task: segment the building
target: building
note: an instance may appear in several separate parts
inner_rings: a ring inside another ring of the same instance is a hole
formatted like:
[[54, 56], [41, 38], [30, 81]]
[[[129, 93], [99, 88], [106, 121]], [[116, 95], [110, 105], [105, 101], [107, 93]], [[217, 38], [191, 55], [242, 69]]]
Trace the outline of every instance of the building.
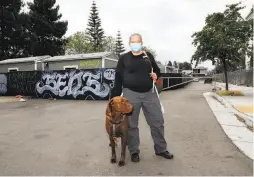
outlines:
[[118, 57], [112, 52], [99, 52], [101, 53], [97, 53], [77, 54], [73, 55], [57, 56], [48, 58], [43, 61], [44, 63], [43, 70], [49, 69], [50, 70], [61, 70], [78, 69], [107, 68], [115, 68], [117, 64], [118, 60]]
[[208, 71], [208, 70], [209, 69], [202, 66], [198, 66], [200, 67], [193, 68], [192, 71], [192, 75], [195, 76], [206, 76]]
[[168, 66], [164, 65], [159, 62], [157, 62], [158, 67], [160, 68], [160, 72], [163, 73], [172, 73], [176, 70], [173, 69], [176, 69], [172, 66]]
[[[251, 68], [251, 58], [246, 55], [245, 58], [245, 66], [246, 70], [250, 70]], [[251, 10], [249, 13], [246, 18], [246, 20], [253, 20], [253, 6]], [[251, 42], [250, 40], [249, 44], [253, 46], [252, 40]]]
[[0, 62], [0, 73], [14, 72], [17, 71], [34, 71], [39, 70], [37, 71], [43, 70], [43, 60], [51, 57], [47, 55], [45, 56], [32, 57], [22, 58], [8, 59], [1, 61]]

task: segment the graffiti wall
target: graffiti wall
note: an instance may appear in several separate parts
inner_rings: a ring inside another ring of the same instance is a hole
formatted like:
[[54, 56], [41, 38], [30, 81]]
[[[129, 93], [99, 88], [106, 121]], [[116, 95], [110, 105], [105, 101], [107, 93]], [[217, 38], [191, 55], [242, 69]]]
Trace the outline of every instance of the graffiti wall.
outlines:
[[[115, 76], [115, 69], [87, 69], [85, 70], [70, 70], [48, 71], [43, 72], [41, 71], [32, 71], [12, 72], [4, 74], [0, 74], [0, 95], [5, 95], [14, 96], [18, 95], [29, 96], [33, 96], [39, 98], [53, 98], [72, 99], [95, 100], [106, 100], [109, 98], [110, 92], [113, 87]], [[172, 79], [163, 78], [163, 88], [164, 88], [184, 82], [183, 78], [176, 79]], [[181, 74], [168, 73], [164, 73], [162, 77], [181, 77]], [[177, 88], [185, 86], [185, 85], [174, 87]]]
[[37, 97], [42, 98], [55, 97], [69, 99], [76, 99], [95, 100], [99, 100], [108, 99], [110, 91], [113, 86], [113, 82], [115, 75], [115, 69], [107, 69], [105, 70], [82, 70], [62, 71], [58, 71], [47, 73], [42, 73], [41, 79], [37, 82], [35, 88]]
[[4, 74], [0, 74], [0, 95], [5, 95], [7, 92], [7, 76]]
[[25, 95], [34, 96], [35, 94], [35, 86], [37, 82], [40, 78], [41, 76], [41, 72], [29, 71], [27, 72], [13, 72], [7, 73], [8, 83], [7, 87], [8, 89], [8, 94], [11, 95]]
[[0, 95], [5, 95], [14, 96], [16, 95], [33, 96], [40, 98], [56, 98], [73, 99], [96, 100], [105, 100], [109, 98], [110, 91], [113, 86], [113, 82], [115, 77], [115, 69], [87, 69], [85, 70], [67, 70], [38, 72], [32, 71], [16, 72], [12, 72], [4, 74], [0, 74]]

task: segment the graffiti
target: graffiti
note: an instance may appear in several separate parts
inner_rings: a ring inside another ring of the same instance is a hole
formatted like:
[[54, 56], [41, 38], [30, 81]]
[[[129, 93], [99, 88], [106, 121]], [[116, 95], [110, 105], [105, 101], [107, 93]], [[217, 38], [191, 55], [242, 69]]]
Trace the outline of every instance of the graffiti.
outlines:
[[80, 66], [88, 68], [99, 68], [101, 64], [101, 61], [99, 60], [82, 60], [84, 61], [80, 61]]
[[44, 73], [40, 81], [36, 85], [36, 90], [38, 97], [43, 97], [47, 96], [56, 97], [68, 97], [78, 99], [76, 98], [91, 99], [95, 99], [96, 96], [98, 99], [102, 99], [108, 96], [110, 91], [110, 84], [112, 84], [112, 81], [107, 79], [106, 78], [102, 79], [102, 72], [98, 71], [98, 70], [94, 72], [90, 71], [83, 71], [73, 70], [68, 72], [60, 73], [55, 72], [51, 73]]
[[112, 80], [112, 82], [115, 78], [115, 70], [113, 69], [108, 69], [104, 71], [104, 78], [108, 80]]
[[[54, 71], [52, 70], [44, 72], [38, 71], [22, 71], [0, 74], [0, 95], [7, 95], [12, 96], [19, 95], [32, 96], [36, 96], [40, 98], [48, 98], [50, 97], [68, 99], [100, 100], [108, 100], [110, 92], [114, 85], [115, 73], [115, 69], [106, 69], [103, 68], [99, 69], [72, 70], [64, 70]], [[167, 88], [173, 85], [175, 85], [183, 82], [182, 79], [169, 79], [165, 78], [163, 81], [163, 88]], [[182, 75], [178, 73], [162, 73], [163, 77], [181, 77]], [[181, 88], [180, 87], [174, 87], [174, 89]]]
[[110, 88], [113, 88], [114, 86], [115, 73], [115, 69], [107, 69], [103, 72], [105, 73], [103, 74], [105, 79], [112, 81], [112, 83], [110, 83]]
[[30, 72], [14, 72], [8, 73], [8, 91], [12, 93], [26, 95], [34, 95], [35, 91], [35, 85], [38, 80], [40, 76], [40, 74], [41, 73], [32, 71]]
[[7, 92], [7, 78], [5, 74], [0, 74], [0, 95], [5, 95]]

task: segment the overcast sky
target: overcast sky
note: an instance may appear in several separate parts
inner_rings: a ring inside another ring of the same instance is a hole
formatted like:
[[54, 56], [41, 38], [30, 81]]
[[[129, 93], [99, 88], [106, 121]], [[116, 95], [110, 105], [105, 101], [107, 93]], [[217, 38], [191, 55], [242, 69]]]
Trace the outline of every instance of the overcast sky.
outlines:
[[[201, 30], [204, 24], [206, 16], [211, 13], [220, 11], [221, 12], [225, 9], [225, 5], [239, 2], [239, 0], [95, 0], [99, 11], [99, 15], [102, 21], [102, 26], [106, 35], [116, 36], [118, 30], [120, 29], [126, 49], [129, 49], [128, 44], [128, 38], [132, 33], [137, 32], [143, 35], [144, 44], [156, 50], [157, 55], [156, 59], [164, 63], [169, 60], [181, 62], [186, 61], [190, 61], [191, 57], [195, 50], [191, 43], [192, 43], [191, 35], [196, 31]], [[88, 18], [93, 0], [55, 0], [60, 6], [60, 11], [63, 16], [62, 20], [68, 20], [68, 29], [66, 36], [74, 34], [75, 32], [84, 30], [87, 26]], [[247, 7], [242, 11], [242, 15], [245, 17], [250, 11], [252, 4], [251, 0], [243, 0], [243, 4]], [[211, 68], [213, 68], [209, 62], [201, 65]], [[32, 0], [24, 0], [28, 2]]]

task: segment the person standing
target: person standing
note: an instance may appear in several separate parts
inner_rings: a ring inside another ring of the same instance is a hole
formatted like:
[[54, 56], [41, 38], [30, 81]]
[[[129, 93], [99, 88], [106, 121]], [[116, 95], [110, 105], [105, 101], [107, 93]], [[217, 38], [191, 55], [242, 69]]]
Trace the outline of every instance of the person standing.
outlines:
[[172, 153], [168, 152], [167, 148], [167, 144], [164, 135], [164, 119], [159, 99], [155, 91], [152, 91], [153, 85], [153, 81], [155, 81], [161, 76], [160, 69], [156, 63], [153, 55], [149, 52], [145, 53], [142, 49], [143, 43], [141, 34], [133, 33], [129, 39], [129, 43], [131, 51], [120, 56], [119, 60], [117, 64], [115, 78], [114, 86], [111, 93], [111, 97], [120, 96], [123, 92], [123, 96], [127, 98], [134, 108], [134, 110], [132, 114], [128, 116], [128, 147], [131, 157], [131, 162], [139, 162], [140, 160], [139, 154], [140, 154], [139, 146], [140, 144], [138, 123], [140, 111], [142, 107], [142, 109], [146, 120], [151, 130], [151, 134], [154, 144], [154, 150], [156, 155], [161, 156], [167, 159], [171, 159], [174, 157]]

